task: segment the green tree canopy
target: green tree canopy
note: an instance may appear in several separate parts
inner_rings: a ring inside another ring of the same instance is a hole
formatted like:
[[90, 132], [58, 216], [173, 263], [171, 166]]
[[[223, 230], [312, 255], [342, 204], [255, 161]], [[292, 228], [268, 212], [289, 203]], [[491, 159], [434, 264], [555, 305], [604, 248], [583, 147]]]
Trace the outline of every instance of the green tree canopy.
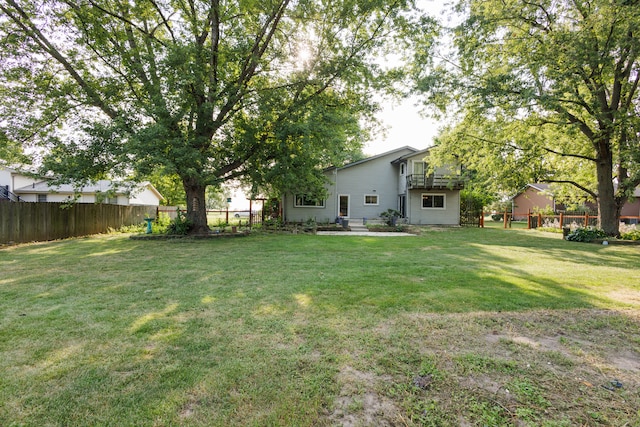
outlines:
[[452, 33], [456, 53], [450, 62], [443, 61], [439, 67], [419, 76], [420, 88], [430, 101], [449, 108], [457, 106], [461, 120], [439, 139], [441, 155], [457, 154], [463, 163], [482, 173], [489, 182], [512, 190], [531, 181], [555, 182], [571, 184], [598, 201], [601, 225], [608, 234], [617, 234], [620, 208], [640, 182], [640, 96], [637, 88], [640, 78], [640, 2], [615, 0], [574, 1], [566, 0], [463, 0], [458, 3], [457, 10], [465, 19]]
[[289, 191], [299, 183], [304, 191], [318, 190], [319, 166], [337, 163], [357, 152], [376, 108], [371, 93], [402, 77], [401, 73], [380, 64], [377, 58], [391, 49], [401, 51], [428, 21], [415, 17], [411, 0], [332, 1], [308, 0], [98, 0], [33, 2], [29, 0], [0, 0], [1, 81], [3, 97], [0, 107], [4, 120], [0, 124], [8, 139], [21, 142], [35, 141], [45, 154], [44, 166], [72, 178], [137, 173], [144, 176], [158, 170], [179, 177], [186, 194], [187, 212], [197, 231], [206, 231], [205, 188], [233, 180], [247, 181], [254, 186], [273, 186]]

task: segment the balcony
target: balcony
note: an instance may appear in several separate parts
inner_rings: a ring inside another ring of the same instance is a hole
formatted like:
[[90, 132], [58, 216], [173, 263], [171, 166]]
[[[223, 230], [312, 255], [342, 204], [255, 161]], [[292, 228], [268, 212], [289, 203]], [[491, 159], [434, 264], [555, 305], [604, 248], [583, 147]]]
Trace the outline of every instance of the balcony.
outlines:
[[459, 190], [464, 188], [464, 182], [460, 176], [456, 176], [437, 174], [424, 175], [422, 174], [413, 174], [407, 176], [407, 187], [409, 190], [414, 189], [424, 189], [428, 190], [439, 189]]

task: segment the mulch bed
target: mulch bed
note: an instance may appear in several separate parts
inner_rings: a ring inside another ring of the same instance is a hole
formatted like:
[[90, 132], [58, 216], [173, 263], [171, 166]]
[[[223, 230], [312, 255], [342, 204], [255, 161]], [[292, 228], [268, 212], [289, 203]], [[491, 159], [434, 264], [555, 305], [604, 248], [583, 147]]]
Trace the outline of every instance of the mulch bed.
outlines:
[[158, 234], [135, 234], [130, 236], [130, 239], [135, 240], [163, 240], [186, 239], [195, 239], [193, 240], [206, 239], [231, 238], [244, 237], [250, 234], [248, 231], [247, 232], [227, 233], [216, 233], [198, 234], [180, 235]]

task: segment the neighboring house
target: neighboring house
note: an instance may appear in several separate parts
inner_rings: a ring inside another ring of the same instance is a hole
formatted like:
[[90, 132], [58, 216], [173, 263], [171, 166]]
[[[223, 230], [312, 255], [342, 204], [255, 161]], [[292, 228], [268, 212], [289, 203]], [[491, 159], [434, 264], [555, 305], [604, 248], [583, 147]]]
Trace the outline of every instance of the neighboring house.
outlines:
[[73, 200], [78, 203], [102, 203], [124, 205], [145, 205], [158, 206], [164, 198], [151, 183], [147, 182], [138, 183], [101, 180], [91, 184], [77, 187], [72, 184], [55, 185], [51, 183], [49, 179], [38, 178], [19, 170], [0, 166], [0, 199], [16, 201], [33, 202], [65, 202]]
[[527, 219], [528, 213], [535, 213], [541, 211], [549, 210], [555, 212], [565, 212], [565, 206], [560, 203], [556, 203], [555, 198], [550, 189], [550, 185], [543, 183], [536, 183], [534, 184], [528, 184], [521, 191], [511, 198], [512, 205], [513, 219], [518, 220]]
[[627, 201], [623, 206], [621, 210], [621, 217], [628, 216], [640, 216], [640, 187], [637, 187], [634, 192], [632, 201]]
[[332, 167], [324, 170], [329, 182], [327, 189], [328, 197], [323, 200], [314, 200], [304, 195], [286, 195], [282, 202], [284, 221], [301, 222], [311, 219], [321, 222], [333, 222], [339, 217], [350, 219], [379, 219], [381, 213], [391, 209], [398, 210], [408, 224], [455, 225], [460, 224], [460, 190], [463, 185], [459, 167], [438, 168], [430, 175], [424, 158], [428, 158], [429, 150], [419, 150], [409, 147], [403, 147], [340, 167]]
[[[529, 212], [533, 213], [546, 210], [551, 210], [555, 213], [561, 213], [566, 211], [565, 205], [556, 202], [555, 198], [550, 188], [550, 184], [537, 183], [535, 184], [529, 184], [511, 199], [512, 205], [513, 219], [517, 220], [526, 219]], [[640, 188], [637, 188], [634, 193], [634, 199], [625, 203], [622, 208], [621, 212], [621, 216], [640, 216]], [[597, 211], [597, 207], [593, 202], [588, 202], [584, 204], [593, 211]]]

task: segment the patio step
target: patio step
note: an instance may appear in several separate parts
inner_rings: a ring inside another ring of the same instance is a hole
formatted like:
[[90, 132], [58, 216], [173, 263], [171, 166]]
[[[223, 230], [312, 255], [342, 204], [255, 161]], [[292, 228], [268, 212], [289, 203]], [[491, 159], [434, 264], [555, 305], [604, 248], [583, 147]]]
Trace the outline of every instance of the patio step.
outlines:
[[356, 220], [350, 220], [349, 223], [349, 227], [352, 232], [364, 232], [368, 231], [367, 227], [364, 225], [362, 220], [354, 219]]

